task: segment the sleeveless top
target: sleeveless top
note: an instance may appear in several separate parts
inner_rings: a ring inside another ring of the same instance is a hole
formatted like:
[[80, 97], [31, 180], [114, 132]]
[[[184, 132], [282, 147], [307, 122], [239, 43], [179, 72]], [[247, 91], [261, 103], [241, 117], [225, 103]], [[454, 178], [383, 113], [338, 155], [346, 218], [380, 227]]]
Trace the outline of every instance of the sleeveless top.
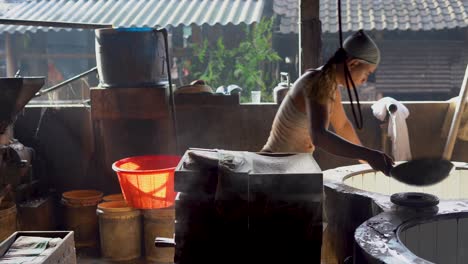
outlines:
[[[315, 147], [312, 142], [309, 130], [310, 129], [309, 118], [307, 114], [299, 110], [295, 105], [292, 97], [289, 92], [284, 99], [277, 112], [273, 122], [271, 131], [268, 139], [261, 151], [264, 152], [281, 152], [304, 153], [312, 153]], [[333, 107], [330, 106], [329, 115], [331, 115]], [[305, 89], [311, 89], [311, 87], [305, 87]]]

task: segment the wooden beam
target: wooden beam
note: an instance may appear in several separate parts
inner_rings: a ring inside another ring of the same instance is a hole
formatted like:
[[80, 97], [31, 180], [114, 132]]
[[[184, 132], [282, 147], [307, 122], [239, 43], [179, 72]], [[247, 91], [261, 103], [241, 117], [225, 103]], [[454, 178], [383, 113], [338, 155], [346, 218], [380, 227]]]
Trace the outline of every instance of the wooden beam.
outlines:
[[68, 53], [59, 53], [55, 54], [43, 53], [24, 53], [20, 55], [20, 58], [31, 59], [91, 59], [95, 58], [95, 54], [77, 53], [78, 54]]
[[27, 26], [31, 26], [40, 27], [38, 26], [47, 27], [72, 28], [87, 29], [113, 28], [111, 24], [103, 24], [81, 23], [68, 22], [50, 21], [31, 20], [9, 19], [2, 19], [4, 18], [0, 19], [0, 24], [14, 25]]
[[300, 32], [299, 41], [299, 51], [300, 55], [299, 57], [300, 73], [304, 72], [305, 69], [320, 67], [321, 60], [321, 56], [320, 58], [322, 44], [321, 39], [321, 24], [319, 16], [319, 8], [320, 10], [319, 0], [299, 0], [300, 11], [299, 12], [299, 34]]
[[457, 100], [456, 108], [454, 114], [451, 125], [448, 138], [444, 149], [443, 156], [444, 159], [451, 160], [452, 154], [457, 137], [460, 124], [462, 116], [464, 112], [464, 109], [466, 105], [466, 101], [468, 97], [468, 65], [467, 65], [464, 77], [459, 96]]

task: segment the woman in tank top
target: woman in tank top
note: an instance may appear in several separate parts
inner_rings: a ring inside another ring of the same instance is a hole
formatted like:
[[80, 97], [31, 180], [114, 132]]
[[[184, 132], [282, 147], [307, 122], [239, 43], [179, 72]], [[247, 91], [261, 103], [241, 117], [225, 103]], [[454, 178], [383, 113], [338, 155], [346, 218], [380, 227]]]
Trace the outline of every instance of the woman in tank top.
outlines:
[[[330, 153], [348, 158], [356, 159], [367, 162], [374, 169], [379, 170], [388, 175], [393, 163], [392, 159], [381, 151], [363, 147], [351, 123], [347, 117], [343, 108], [339, 86], [345, 86], [344, 62], [346, 63], [356, 86], [360, 86], [367, 81], [368, 76], [374, 72], [380, 60], [380, 52], [373, 40], [361, 30], [346, 39], [343, 45], [325, 65], [317, 69], [308, 70], [296, 81], [279, 108], [274, 120], [269, 138], [262, 151], [267, 152], [292, 152], [299, 153], [308, 152], [312, 153], [316, 146]], [[333, 127], [335, 132], [329, 130], [330, 123]]]

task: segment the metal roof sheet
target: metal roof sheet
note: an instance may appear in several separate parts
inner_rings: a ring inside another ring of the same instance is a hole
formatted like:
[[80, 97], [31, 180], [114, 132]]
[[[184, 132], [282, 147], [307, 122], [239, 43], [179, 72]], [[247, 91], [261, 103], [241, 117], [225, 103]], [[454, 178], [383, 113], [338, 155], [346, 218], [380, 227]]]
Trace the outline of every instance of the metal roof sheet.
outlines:
[[[360, 29], [369, 30], [435, 30], [468, 27], [468, 0], [342, 0], [342, 10], [343, 32], [356, 31]], [[297, 33], [298, 29], [298, 0], [274, 0], [273, 8], [275, 13], [281, 16], [280, 27], [280, 33]], [[333, 33], [338, 31], [337, 0], [320, 0], [320, 19], [322, 23], [322, 31]]]
[[[1, 18], [8, 19], [81, 23], [104, 24], [111, 24], [115, 27], [161, 27], [196, 24], [198, 25], [207, 24], [211, 25], [218, 24], [224, 25], [229, 23], [236, 24], [242, 23], [249, 24], [260, 21], [262, 14], [265, 0], [138, 0], [30, 0], [20, 3], [10, 10], [3, 14]], [[71, 30], [63, 28], [58, 28], [12, 25], [0, 25], [0, 32], [13, 32], [60, 30]]]

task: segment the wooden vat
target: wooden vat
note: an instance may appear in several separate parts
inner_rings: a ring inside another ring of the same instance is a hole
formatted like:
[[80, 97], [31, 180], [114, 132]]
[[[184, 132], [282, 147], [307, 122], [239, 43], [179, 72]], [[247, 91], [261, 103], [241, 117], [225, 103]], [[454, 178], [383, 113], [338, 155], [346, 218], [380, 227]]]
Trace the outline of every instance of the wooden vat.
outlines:
[[438, 206], [422, 209], [413, 209], [396, 206], [389, 211], [380, 214], [366, 221], [358, 227], [355, 234], [356, 245], [355, 263], [442, 263], [447, 264], [468, 263], [468, 255], [466, 251], [468, 247], [468, 201], [442, 201]]
[[433, 194], [444, 200], [459, 200], [468, 199], [468, 163], [454, 162], [455, 166], [455, 170], [443, 181], [435, 185], [424, 188], [420, 187], [408, 186], [371, 169], [369, 165], [357, 165], [342, 167], [330, 170], [324, 171], [324, 187], [325, 197], [324, 201], [325, 213], [325, 217], [327, 224], [327, 236], [328, 241], [324, 242], [328, 247], [326, 250], [336, 257], [338, 263], [342, 263], [347, 258], [353, 255], [354, 239], [354, 233], [357, 227], [368, 219], [382, 212], [390, 210], [393, 205], [390, 201], [390, 195], [395, 193], [404, 192], [424, 192]]

